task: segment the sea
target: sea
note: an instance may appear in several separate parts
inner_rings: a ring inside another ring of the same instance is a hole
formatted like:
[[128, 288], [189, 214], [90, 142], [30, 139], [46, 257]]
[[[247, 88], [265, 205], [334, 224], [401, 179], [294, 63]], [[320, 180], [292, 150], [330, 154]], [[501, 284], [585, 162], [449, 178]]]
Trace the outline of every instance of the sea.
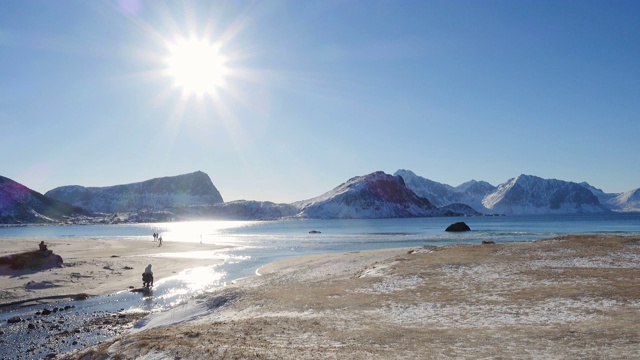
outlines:
[[[260, 267], [277, 260], [304, 255], [432, 245], [477, 244], [485, 240], [497, 242], [522, 242], [573, 234], [609, 234], [640, 236], [640, 213], [543, 215], [377, 219], [322, 220], [314, 219], [300, 219], [265, 221], [199, 221], [108, 225], [14, 226], [0, 227], [0, 247], [2, 238], [18, 237], [33, 238], [86, 238], [89, 246], [92, 240], [106, 239], [115, 240], [153, 241], [152, 233], [160, 233], [165, 243], [186, 242], [226, 245], [223, 249], [177, 254], [187, 257], [209, 257], [225, 260], [222, 264], [201, 268], [189, 269], [168, 279], [156, 279], [152, 293], [146, 294], [133, 293], [126, 291], [79, 301], [63, 301], [53, 307], [73, 306], [73, 314], [68, 316], [68, 321], [78, 321], [78, 326], [97, 312], [134, 311], [162, 312], [179, 305], [198, 295], [213, 292], [241, 278], [255, 276]], [[0, 332], [10, 317], [26, 316], [30, 309], [22, 307], [2, 307], [0, 311]], [[445, 232], [446, 226], [462, 220], [472, 229], [468, 232], [458, 233]], [[87, 346], [106, 339], [104, 334], [86, 334], [81, 346]], [[21, 339], [15, 338], [13, 344], [19, 344]]]

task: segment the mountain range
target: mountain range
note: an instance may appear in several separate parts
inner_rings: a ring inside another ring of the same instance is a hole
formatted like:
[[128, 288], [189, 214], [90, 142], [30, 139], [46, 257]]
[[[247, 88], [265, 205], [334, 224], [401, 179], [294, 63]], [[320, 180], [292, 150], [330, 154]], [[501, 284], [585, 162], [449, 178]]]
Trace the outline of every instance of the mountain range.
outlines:
[[43, 195], [7, 178], [0, 177], [0, 223], [8, 224], [31, 223], [97, 223], [142, 222], [221, 218], [230, 219], [329, 218], [375, 218], [453, 216], [584, 213], [629, 212], [640, 212], [640, 188], [619, 194], [609, 194], [586, 183], [577, 183], [526, 175], [521, 175], [496, 186], [483, 181], [470, 181], [455, 187], [423, 178], [408, 170], [398, 170], [393, 176], [380, 171], [352, 178], [320, 196], [288, 204], [245, 200], [225, 202], [208, 175], [201, 171], [177, 176], [158, 178], [136, 183], [103, 187], [63, 186], [48, 191]]
[[441, 206], [454, 202], [467, 204], [479, 212], [486, 214], [504, 214], [509, 215], [542, 214], [592, 213], [621, 212], [640, 212], [640, 189], [618, 194], [607, 194], [585, 182], [577, 183], [554, 179], [545, 179], [530, 175], [520, 175], [505, 182], [496, 187], [486, 182], [472, 180], [456, 187], [436, 182], [419, 176], [408, 170], [398, 170], [395, 174], [404, 178], [407, 186], [420, 196], [424, 197], [434, 204]]

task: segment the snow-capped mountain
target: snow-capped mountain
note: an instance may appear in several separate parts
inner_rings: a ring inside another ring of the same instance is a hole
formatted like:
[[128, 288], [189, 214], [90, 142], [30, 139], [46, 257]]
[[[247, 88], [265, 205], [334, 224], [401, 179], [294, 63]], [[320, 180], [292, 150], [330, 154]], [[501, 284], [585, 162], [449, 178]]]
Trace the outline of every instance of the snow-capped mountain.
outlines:
[[32, 223], [50, 223], [62, 221], [65, 217], [87, 215], [88, 211], [70, 205], [47, 197], [20, 184], [8, 178], [0, 176], [0, 224], [7, 224]]
[[[431, 204], [427, 199], [417, 195], [406, 186], [402, 177], [390, 175], [380, 171], [366, 175], [352, 178], [327, 193], [311, 199], [298, 202], [291, 204], [301, 210], [296, 217], [311, 218], [387, 218], [410, 217], [445, 216], [463, 215], [463, 212], [455, 212], [451, 209], [440, 209]], [[466, 211], [475, 213], [473, 209], [460, 205]]]
[[599, 199], [600, 203], [606, 206], [613, 211], [626, 212], [640, 212], [640, 188], [621, 193], [606, 193], [600, 189], [594, 187], [586, 182], [579, 183], [591, 191]]
[[553, 179], [546, 179], [529, 175], [521, 175], [502, 184], [492, 193], [486, 196], [482, 202], [485, 208], [498, 213], [512, 214], [593, 213], [609, 212], [610, 210], [599, 202], [598, 198], [588, 189], [577, 183]]
[[433, 204], [437, 206], [444, 206], [456, 203], [460, 203], [468, 205], [474, 209], [483, 212], [491, 212], [482, 205], [483, 198], [495, 190], [496, 187], [484, 181], [478, 181], [472, 180], [455, 187], [449, 185], [436, 182], [417, 175], [409, 170], [400, 169], [393, 174], [402, 177], [408, 187], [418, 195], [426, 198]]
[[199, 171], [189, 174], [158, 178], [136, 183], [103, 187], [85, 187], [76, 185], [59, 187], [44, 193], [48, 197], [93, 211], [107, 213], [137, 211], [145, 209], [159, 209], [176, 206], [195, 205], [209, 205], [223, 202], [222, 197], [206, 173]]
[[486, 182], [472, 180], [456, 187], [436, 182], [419, 176], [408, 170], [397, 170], [395, 175], [403, 177], [407, 186], [417, 194], [428, 199], [433, 204], [440, 206], [445, 206], [452, 203], [461, 203], [469, 205], [474, 209], [486, 214], [496, 213], [505, 214], [543, 214], [566, 213], [583, 213], [615, 211], [640, 211], [640, 203], [637, 199], [639, 189], [620, 194], [613, 194], [607, 193], [584, 182], [579, 184], [555, 179], [546, 179], [529, 175], [521, 175], [506, 182], [496, 187]]
[[607, 205], [619, 211], [626, 212], [636, 212], [640, 211], [640, 188], [626, 192], [620, 194], [607, 201]]
[[220, 218], [231, 219], [328, 218], [374, 218], [479, 215], [476, 210], [486, 214], [549, 214], [606, 212], [611, 211], [640, 211], [640, 189], [618, 194], [609, 194], [586, 183], [576, 183], [527, 175], [520, 175], [496, 187], [486, 182], [473, 180], [455, 187], [421, 177], [408, 170], [398, 170], [394, 176], [381, 172], [355, 177], [320, 196], [291, 204], [280, 204], [264, 201], [250, 201], [242, 200], [225, 203], [207, 174], [202, 172], [154, 179], [132, 184], [101, 187], [64, 186], [52, 190], [43, 195], [4, 177], [0, 177], [0, 223], [8, 224], [50, 222], [80, 223], [84, 224], [171, 221]]

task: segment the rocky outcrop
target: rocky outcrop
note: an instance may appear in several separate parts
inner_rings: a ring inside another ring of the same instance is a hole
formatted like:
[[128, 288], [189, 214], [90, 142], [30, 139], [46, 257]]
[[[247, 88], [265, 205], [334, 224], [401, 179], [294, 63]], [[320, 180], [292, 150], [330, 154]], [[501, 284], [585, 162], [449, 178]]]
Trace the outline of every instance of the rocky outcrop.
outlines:
[[56, 267], [63, 267], [63, 260], [61, 256], [55, 254], [50, 250], [45, 251], [37, 250], [33, 251], [8, 255], [0, 257], [0, 266], [5, 266], [12, 270], [28, 270], [41, 271]]

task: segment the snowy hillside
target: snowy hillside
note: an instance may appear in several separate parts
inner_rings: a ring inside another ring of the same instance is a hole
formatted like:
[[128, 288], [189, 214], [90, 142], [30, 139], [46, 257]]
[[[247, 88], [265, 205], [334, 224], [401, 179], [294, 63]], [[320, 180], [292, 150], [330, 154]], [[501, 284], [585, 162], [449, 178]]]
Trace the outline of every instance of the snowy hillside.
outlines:
[[403, 177], [406, 185], [418, 195], [427, 198], [433, 205], [444, 206], [454, 203], [460, 203], [465, 204], [482, 213], [517, 214], [596, 213], [611, 211], [640, 211], [639, 189], [620, 194], [613, 194], [607, 193], [584, 182], [579, 184], [560, 180], [548, 179], [527, 175], [522, 175], [512, 179], [496, 187], [486, 182], [472, 180], [456, 187], [440, 183], [421, 177], [410, 171], [401, 169], [394, 174]]
[[401, 176], [403, 179], [407, 187], [420, 196], [428, 199], [430, 203], [436, 206], [441, 206], [453, 203], [460, 202], [460, 196], [452, 186], [440, 183], [418, 176], [411, 171], [402, 169], [400, 169], [393, 174], [396, 176]]
[[402, 177], [389, 175], [382, 172], [376, 172], [368, 175], [355, 177], [324, 194], [314, 198], [292, 204], [300, 210], [298, 217], [311, 218], [387, 218], [410, 217], [445, 216], [462, 215], [459, 213], [455, 213], [449, 209], [443, 210], [438, 209], [425, 198], [420, 197], [406, 187]]
[[494, 191], [497, 188], [487, 182], [472, 180], [456, 187], [436, 182], [419, 176], [409, 170], [399, 169], [394, 175], [402, 177], [408, 187], [418, 195], [426, 198], [433, 204], [437, 206], [444, 206], [456, 203], [461, 203], [469, 206], [478, 211], [487, 213], [492, 212], [482, 206], [482, 201], [484, 197]]
[[64, 186], [48, 191], [45, 196], [93, 211], [107, 213], [136, 211], [146, 209], [159, 209], [176, 206], [195, 205], [209, 205], [223, 202], [221, 195], [215, 187], [208, 175], [199, 171], [194, 173], [170, 177], [158, 178], [131, 184], [102, 187]]
[[622, 193], [607, 201], [607, 205], [614, 209], [618, 211], [627, 212], [640, 212], [640, 188], [623, 193]]
[[591, 191], [579, 184], [553, 179], [543, 179], [539, 177], [527, 175], [521, 175], [502, 184], [492, 193], [486, 196], [483, 200], [484, 207], [498, 213], [512, 214], [589, 213], [609, 212], [608, 208], [601, 204], [598, 199]]
[[580, 185], [586, 188], [592, 192], [598, 199], [601, 204], [605, 205], [611, 200], [620, 194], [616, 194], [606, 193], [604, 191], [593, 186], [586, 182], [581, 182]]
[[63, 221], [65, 217], [86, 215], [88, 212], [65, 203], [51, 199], [37, 192], [30, 189], [25, 186], [5, 177], [0, 176], [0, 224], [39, 223], [50, 223]]

